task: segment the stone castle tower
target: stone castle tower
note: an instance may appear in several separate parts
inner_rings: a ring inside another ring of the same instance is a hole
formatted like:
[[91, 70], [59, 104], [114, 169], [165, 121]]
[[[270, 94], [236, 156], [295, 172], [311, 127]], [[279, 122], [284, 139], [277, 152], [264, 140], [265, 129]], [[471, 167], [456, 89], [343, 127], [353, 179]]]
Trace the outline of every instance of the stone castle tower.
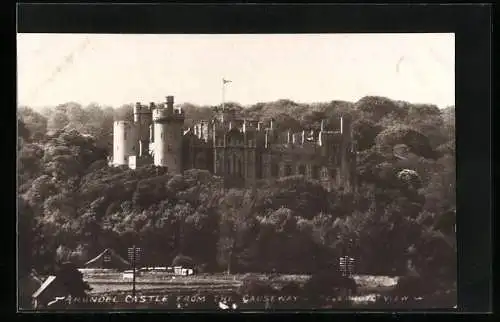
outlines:
[[182, 129], [184, 122], [184, 115], [183, 111], [174, 109], [174, 100], [173, 96], [167, 96], [166, 100], [166, 104], [156, 104], [152, 102], [149, 106], [145, 106], [140, 103], [136, 103], [134, 110], [134, 121], [114, 121], [113, 158], [112, 164], [115, 166], [128, 166], [134, 169], [138, 166], [145, 164], [153, 164], [157, 166], [167, 167], [171, 172], [178, 173], [182, 173]]
[[174, 110], [173, 106], [174, 102], [173, 96], [167, 96], [166, 108], [154, 109], [153, 111], [154, 133], [153, 137], [154, 143], [153, 155], [154, 157], [154, 165], [158, 166], [167, 167], [172, 173], [181, 173], [183, 169], [182, 164], [182, 133], [184, 122], [184, 115], [182, 110]]
[[355, 189], [356, 179], [356, 152], [351, 125], [352, 121], [348, 116], [341, 116], [340, 121], [340, 129], [326, 129], [323, 121], [320, 130], [303, 130], [297, 133], [275, 127], [273, 120], [265, 124], [259, 120], [238, 119], [229, 114], [223, 117], [200, 121], [187, 130], [183, 129], [185, 117], [183, 110], [174, 108], [174, 96], [167, 96], [165, 103], [144, 105], [137, 103], [134, 109], [134, 122], [118, 121], [114, 124], [113, 166], [128, 166], [133, 169], [140, 165], [151, 164], [168, 168], [170, 172], [179, 174], [188, 169], [204, 169], [222, 177], [228, 186], [244, 186], [265, 178], [276, 178], [297, 175], [320, 181], [328, 190], [337, 185], [349, 190]]

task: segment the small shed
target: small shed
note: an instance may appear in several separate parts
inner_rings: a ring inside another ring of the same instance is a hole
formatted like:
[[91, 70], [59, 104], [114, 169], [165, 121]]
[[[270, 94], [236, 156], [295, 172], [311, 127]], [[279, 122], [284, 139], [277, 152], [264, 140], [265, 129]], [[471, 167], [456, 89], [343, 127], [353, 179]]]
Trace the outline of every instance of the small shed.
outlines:
[[93, 268], [114, 269], [126, 269], [130, 267], [130, 263], [115, 252], [114, 250], [108, 248], [94, 258], [85, 263], [84, 266], [86, 268]]

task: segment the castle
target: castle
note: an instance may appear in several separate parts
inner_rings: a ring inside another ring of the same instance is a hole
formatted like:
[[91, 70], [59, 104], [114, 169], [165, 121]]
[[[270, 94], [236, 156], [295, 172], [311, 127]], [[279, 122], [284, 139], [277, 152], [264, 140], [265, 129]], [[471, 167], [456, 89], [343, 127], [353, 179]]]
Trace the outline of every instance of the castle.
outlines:
[[301, 175], [320, 181], [329, 190], [334, 184], [350, 191], [355, 185], [355, 174], [356, 156], [351, 127], [351, 120], [347, 117], [341, 117], [339, 131], [325, 130], [322, 122], [320, 130], [304, 130], [298, 133], [276, 129], [272, 119], [266, 126], [262, 121], [239, 119], [223, 114], [218, 118], [198, 122], [188, 129], [184, 129], [184, 110], [174, 108], [174, 96], [167, 96], [165, 103], [145, 105], [137, 102], [134, 108], [134, 121], [114, 121], [112, 166], [127, 166], [133, 169], [141, 165], [152, 164], [168, 168], [169, 172], [180, 173], [188, 169], [204, 169], [224, 178], [225, 183], [229, 186], [241, 186], [250, 185], [259, 179]]

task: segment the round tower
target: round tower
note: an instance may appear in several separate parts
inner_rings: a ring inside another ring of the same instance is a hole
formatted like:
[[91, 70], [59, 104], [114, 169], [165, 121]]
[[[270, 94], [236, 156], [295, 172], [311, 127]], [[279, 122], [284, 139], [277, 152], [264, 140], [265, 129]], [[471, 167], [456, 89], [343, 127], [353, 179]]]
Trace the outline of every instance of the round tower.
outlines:
[[169, 172], [178, 174], [182, 172], [182, 129], [185, 117], [183, 111], [179, 110], [174, 110], [173, 106], [174, 102], [174, 96], [167, 96], [165, 108], [157, 108], [153, 110], [154, 134], [154, 165], [158, 166], [167, 167]]
[[117, 166], [124, 165], [128, 165], [128, 157], [131, 155], [135, 155], [137, 150], [137, 140], [135, 128], [134, 124], [127, 121], [115, 121], [113, 128], [113, 165]]

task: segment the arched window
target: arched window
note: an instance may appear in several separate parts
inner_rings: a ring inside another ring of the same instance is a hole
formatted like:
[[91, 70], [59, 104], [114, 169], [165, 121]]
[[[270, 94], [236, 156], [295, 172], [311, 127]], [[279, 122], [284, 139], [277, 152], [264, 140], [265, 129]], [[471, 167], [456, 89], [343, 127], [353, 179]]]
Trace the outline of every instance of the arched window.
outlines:
[[306, 169], [305, 165], [299, 165], [299, 169], [298, 167], [299, 173], [301, 175], [305, 175], [306, 173]]

